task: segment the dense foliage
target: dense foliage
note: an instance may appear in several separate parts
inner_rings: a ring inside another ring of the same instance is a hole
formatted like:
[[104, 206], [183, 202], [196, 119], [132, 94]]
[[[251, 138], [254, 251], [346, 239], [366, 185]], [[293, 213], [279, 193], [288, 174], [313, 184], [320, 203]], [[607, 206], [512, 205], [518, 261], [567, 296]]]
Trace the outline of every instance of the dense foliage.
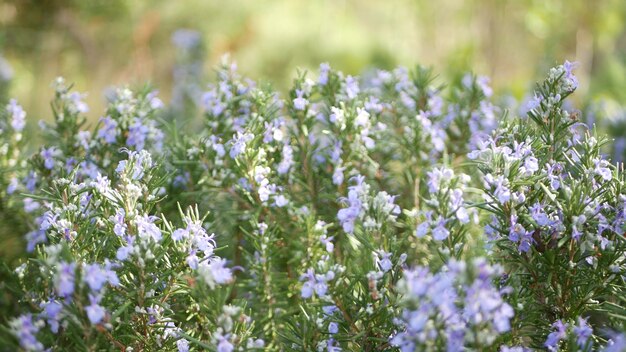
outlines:
[[[568, 61], [549, 72], [519, 116], [498, 105], [486, 78], [469, 74], [444, 86], [427, 68], [384, 70], [362, 77], [347, 76], [323, 63], [315, 81], [300, 73], [286, 97], [239, 75], [234, 64], [225, 63], [218, 71], [218, 80], [200, 94], [192, 71], [180, 71], [193, 86], [182, 84], [174, 106], [165, 106], [154, 91], [122, 88], [109, 95], [108, 109], [94, 127], [86, 122], [84, 98], [61, 79], [54, 83], [53, 123], [40, 125], [43, 144], [30, 154], [24, 109], [12, 99], [0, 114], [0, 225], [24, 232], [28, 258], [15, 267], [4, 267], [1, 345], [30, 351], [53, 350], [279, 350], [526, 351], [531, 349], [624, 351], [626, 344], [622, 331], [626, 325], [625, 259], [626, 193], [622, 168], [601, 155], [608, 141], [563, 106], [578, 84]], [[205, 112], [201, 128], [185, 117], [195, 102]]]

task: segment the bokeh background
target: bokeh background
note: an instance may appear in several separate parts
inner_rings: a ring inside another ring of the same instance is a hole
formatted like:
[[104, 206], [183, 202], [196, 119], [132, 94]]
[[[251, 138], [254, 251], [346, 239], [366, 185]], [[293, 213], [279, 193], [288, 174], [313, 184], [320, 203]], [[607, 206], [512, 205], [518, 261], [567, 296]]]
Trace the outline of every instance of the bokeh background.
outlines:
[[549, 67], [566, 59], [579, 61], [577, 75], [581, 82], [578, 99], [604, 99], [618, 103], [626, 101], [626, 1], [622, 0], [395, 0], [391, 1], [363, 0], [231, 0], [227, 1], [207, 0], [168, 1], [163, 0], [0, 0], [0, 57], [0, 75], [12, 75], [9, 95], [16, 97], [29, 113], [29, 122], [49, 118], [50, 83], [61, 74], [79, 90], [87, 92], [91, 119], [99, 118], [104, 104], [103, 93], [112, 85], [137, 85], [149, 82], [158, 89], [166, 102], [172, 97], [176, 64], [181, 58], [172, 37], [181, 28], [199, 31], [202, 48], [196, 72], [199, 77], [208, 76], [224, 54], [229, 53], [243, 73], [257, 80], [271, 82], [276, 88], [284, 90], [299, 69], [316, 70], [320, 62], [329, 62], [334, 67], [350, 74], [357, 74], [371, 67], [392, 68], [398, 65], [411, 66], [418, 64], [434, 67], [443, 76], [471, 70], [491, 77], [494, 88], [520, 100]]

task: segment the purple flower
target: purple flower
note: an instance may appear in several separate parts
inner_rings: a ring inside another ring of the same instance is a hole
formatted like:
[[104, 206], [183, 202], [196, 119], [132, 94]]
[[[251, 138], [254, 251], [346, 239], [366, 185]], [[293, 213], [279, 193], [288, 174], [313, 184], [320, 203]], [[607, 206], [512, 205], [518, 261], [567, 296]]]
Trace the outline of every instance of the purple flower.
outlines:
[[111, 144], [116, 142], [119, 133], [117, 128], [118, 124], [115, 120], [108, 116], [100, 119], [103, 124], [101, 128], [98, 131], [97, 137], [103, 139], [106, 143]]
[[351, 100], [355, 98], [356, 98], [360, 91], [358, 82], [355, 78], [351, 76], [347, 76], [345, 80], [345, 89], [347, 97]]
[[301, 298], [308, 298], [312, 297], [314, 292], [318, 297], [325, 297], [328, 289], [327, 282], [333, 280], [335, 277], [335, 273], [331, 270], [324, 274], [316, 274], [312, 268], [309, 268], [305, 274], [301, 275], [300, 280], [304, 281], [303, 286], [301, 290]]
[[282, 207], [286, 206], [289, 202], [287, 198], [283, 195], [282, 194], [280, 195], [275, 196], [274, 201], [275, 199], [275, 205], [278, 207]]
[[236, 136], [231, 140], [231, 148], [229, 154], [231, 158], [235, 159], [239, 155], [245, 152], [247, 145], [247, 143], [251, 141], [255, 136], [250, 133], [245, 133], [237, 132]]
[[72, 92], [67, 96], [68, 108], [68, 109], [74, 113], [85, 113], [89, 111], [89, 109], [88, 105], [84, 102], [81, 100], [87, 95], [76, 92]]
[[415, 233], [416, 237], [421, 238], [425, 236], [430, 230], [430, 225], [428, 221], [424, 221], [417, 226]]
[[321, 63], [319, 69], [320, 73], [319, 74], [318, 83], [321, 85], [326, 85], [328, 82], [330, 67], [331, 66], [327, 63]]
[[17, 178], [16, 177], [12, 177], [9, 184], [7, 187], [7, 194], [11, 195], [12, 194], [16, 191], [19, 185], [19, 182]]
[[150, 128], [146, 125], [144, 125], [141, 119], [135, 118], [134, 122], [129, 128], [128, 135], [126, 143], [128, 146], [132, 146], [136, 147], [136, 150], [140, 151], [144, 149], [146, 140], [150, 132]]
[[322, 309], [325, 315], [330, 316], [334, 313], [334, 312], [339, 310], [337, 306], [333, 305], [328, 305], [330, 306], [326, 306], [322, 307]]
[[427, 182], [430, 193], [434, 193], [438, 192], [444, 183], [452, 179], [454, 175], [453, 171], [448, 168], [443, 167], [439, 168], [436, 168], [431, 171], [427, 172], [428, 178]]
[[26, 117], [26, 113], [23, 109], [17, 102], [15, 99], [11, 99], [9, 103], [6, 107], [6, 109], [11, 118], [11, 122], [10, 123], [12, 128], [17, 132], [21, 132], [24, 128], [26, 123], [25, 119]]
[[[330, 154], [331, 159], [334, 163], [340, 161], [341, 156], [343, 152], [342, 149], [342, 142], [338, 139], [334, 144]], [[332, 117], [337, 115], [334, 112], [332, 115], [331, 113], [331, 120], [334, 118]], [[342, 110], [338, 110], [336, 111], [341, 111]], [[337, 112], [337, 114], [341, 113]]]
[[277, 168], [277, 171], [279, 175], [283, 175], [287, 173], [292, 166], [294, 162], [293, 157], [293, 148], [286, 144], [283, 146], [282, 155], [282, 159]]
[[502, 273], [500, 266], [490, 266], [484, 258], [478, 258], [472, 262], [472, 275], [468, 275], [467, 263], [451, 260], [444, 269], [436, 273], [431, 273], [428, 267], [420, 267], [404, 270], [404, 276], [398, 286], [407, 304], [400, 315], [395, 319], [400, 328], [398, 333], [391, 337], [390, 343], [404, 351], [427, 350], [426, 343], [440, 334], [448, 351], [461, 351], [465, 347], [467, 332], [477, 328], [491, 342], [500, 334], [510, 330], [510, 320], [515, 312], [502, 298], [503, 290], [494, 287], [493, 279]]
[[192, 250], [188, 256], [187, 255], [186, 262], [187, 264], [190, 268], [195, 270], [198, 269], [199, 259], [196, 254], [196, 250]]
[[178, 351], [179, 352], [189, 352], [189, 344], [187, 340], [183, 339], [179, 339], [176, 343]]
[[91, 179], [96, 179], [101, 172], [97, 165], [92, 162], [88, 161], [84, 161], [80, 163], [80, 168], [79, 173], [82, 175], [87, 177]]
[[51, 331], [56, 334], [58, 332], [60, 320], [60, 314], [62, 310], [63, 306], [58, 302], [53, 300], [49, 300], [48, 302], [40, 304], [44, 310], [43, 314], [47, 320], [49, 326]]
[[493, 321], [495, 329], [499, 332], [502, 333], [506, 332], [510, 330], [510, 321], [514, 315], [514, 310], [509, 304], [505, 303], [501, 303], [500, 308], [494, 312], [494, 316]]
[[176, 230], [172, 232], [171, 236], [174, 241], [179, 241], [185, 238], [189, 237], [190, 233], [188, 229], [176, 229]]
[[393, 266], [393, 265], [390, 259], [391, 255], [391, 253], [390, 253], [382, 251], [378, 254], [378, 259], [377, 261], [380, 268], [383, 272], [387, 272], [391, 270]]
[[339, 329], [338, 324], [335, 322], [331, 322], [330, 324], [329, 322], [328, 330], [330, 334], [337, 334]]
[[578, 325], [574, 326], [573, 331], [577, 338], [577, 343], [580, 348], [584, 348], [587, 343], [593, 332], [592, 328], [587, 322], [587, 318], [578, 317]]
[[543, 210], [543, 206], [539, 203], [535, 203], [530, 209], [532, 218], [536, 221], [539, 226], [547, 226], [550, 224], [550, 220], [547, 215]]
[[105, 318], [106, 312], [104, 308], [98, 304], [99, 301], [99, 297], [90, 295], [90, 300], [91, 304], [85, 308], [88, 318], [93, 325], [98, 324]]
[[518, 218], [517, 215], [513, 214], [510, 219], [511, 224], [509, 230], [509, 239], [513, 242], [519, 242], [522, 236], [526, 233], [526, 229], [519, 223], [517, 221]]
[[83, 280], [90, 288], [94, 292], [100, 291], [107, 282], [115, 286], [119, 284], [119, 280], [116, 273], [112, 270], [108, 267], [104, 268], [99, 264], [94, 263], [94, 264], [85, 265], [83, 272]]
[[221, 337], [219, 342], [217, 346], [217, 352], [231, 352], [234, 350], [234, 346], [226, 339], [227, 338]]
[[23, 199], [24, 205], [24, 209], [27, 213], [31, 213], [40, 207], [40, 203], [36, 201], [29, 197], [27, 197]]
[[89, 143], [91, 138], [91, 132], [89, 131], [79, 131], [76, 137], [78, 142], [83, 148], [83, 149], [88, 150], [90, 149]]
[[443, 217], [439, 216], [436, 227], [432, 229], [432, 235], [434, 240], [442, 241], [447, 238], [450, 234], [450, 231], [445, 227], [446, 221]]
[[44, 162], [44, 167], [49, 170], [53, 169], [55, 161], [54, 158], [59, 155], [59, 151], [54, 147], [49, 147], [51, 148], [45, 148], [40, 152], [40, 156], [43, 158]]
[[55, 286], [58, 296], [65, 298], [67, 298], [73, 294], [74, 290], [74, 283], [75, 277], [76, 263], [68, 263], [64, 261], [60, 261], [58, 269], [55, 284]]
[[[153, 165], [152, 161], [151, 154], [143, 150], [139, 152], [135, 151], [130, 151], [126, 149], [121, 150], [129, 155], [127, 160], [121, 160], [118, 164], [115, 170], [121, 176], [125, 174], [130, 176], [133, 180], [137, 180], [141, 179], [144, 175], [146, 170], [150, 170]], [[130, 165], [130, 169], [127, 167]]]
[[116, 214], [110, 218], [114, 225], [114, 233], [118, 236], [123, 236], [126, 234], [127, 226], [125, 222], [125, 213], [124, 209], [120, 208], [116, 210]]
[[32, 170], [26, 177], [23, 181], [25, 185], [27, 190], [32, 193], [35, 191], [36, 183], [37, 185], [37, 176]]
[[104, 271], [99, 264], [90, 264], [86, 265], [83, 271], [83, 281], [89, 286], [92, 291], [96, 292], [101, 290], [104, 285], [107, 281], [107, 278]]
[[116, 258], [121, 261], [125, 261], [134, 251], [134, 248], [132, 244], [133, 242], [133, 237], [127, 236], [128, 244], [119, 248], [118, 249], [116, 253]]
[[351, 234], [354, 232], [355, 222], [361, 211], [360, 202], [355, 202], [347, 208], [341, 209], [338, 212], [337, 217], [345, 232]]
[[622, 352], [626, 350], [626, 334], [613, 332], [612, 334], [611, 332], [611, 337], [602, 351], [603, 352]]
[[296, 91], [296, 96], [297, 96], [293, 101], [294, 109], [299, 110], [301, 111], [305, 109], [308, 104], [308, 100], [303, 97], [304, 93], [304, 91], [299, 89], [297, 90]]
[[524, 165], [520, 168], [520, 172], [525, 176], [530, 176], [539, 170], [538, 161], [534, 156], [528, 156], [524, 161]]
[[35, 249], [36, 245], [40, 243], [44, 243], [47, 241], [46, 232], [42, 230], [34, 230], [32, 231], [31, 231], [26, 234], [27, 244], [27, 252], [30, 253]]
[[26, 315], [22, 315], [15, 319], [10, 322], [11, 331], [18, 340], [22, 348], [27, 351], [44, 351], [44, 345], [38, 341], [36, 336], [39, 331], [39, 327], [33, 323], [32, 319], [32, 315], [28, 314]]
[[490, 80], [489, 77], [484, 76], [480, 76], [476, 78], [476, 82], [477, 86], [481, 89], [485, 97], [489, 97], [493, 94], [493, 90], [492, 89], [489, 85]]
[[350, 234], [353, 233], [356, 219], [361, 215], [361, 210], [363, 205], [360, 196], [367, 188], [367, 186], [364, 182], [364, 176], [359, 175], [352, 178], [356, 180], [356, 184], [349, 187], [348, 197], [340, 200], [348, 203], [348, 208], [340, 209], [338, 212], [337, 217], [345, 232]]
[[209, 287], [213, 288], [217, 285], [225, 284], [231, 282], [233, 279], [232, 269], [226, 267], [227, 261], [222, 258], [214, 257], [209, 261], [203, 261], [198, 264], [198, 274]]
[[578, 82], [577, 78], [573, 75], [573, 69], [577, 66], [577, 62], [570, 62], [566, 60], [564, 64], [563, 65], [563, 69], [565, 70], [565, 74], [563, 78], [566, 82], [568, 90], [575, 90], [578, 86]]
[[342, 167], [336, 166], [333, 173], [332, 180], [333, 184], [340, 186], [342, 183], [343, 185], [344, 177], [344, 173], [345, 167]]
[[214, 279], [217, 284], [224, 284], [230, 282], [232, 279], [232, 270], [226, 267], [226, 260], [221, 258], [216, 258], [211, 261], [210, 265], [209, 265]]
[[552, 332], [548, 335], [547, 339], [544, 344], [547, 349], [551, 351], [557, 351], [559, 342], [566, 337], [566, 332], [569, 324], [565, 324], [560, 320], [558, 320], [551, 326], [557, 330]]
[[611, 165], [605, 160], [596, 160], [595, 163], [594, 161], [595, 165], [594, 171], [596, 174], [601, 176], [604, 181], [610, 181], [612, 178], [612, 174], [611, 169], [607, 166]]
[[508, 182], [501, 176], [499, 176], [496, 180], [495, 184], [496, 188], [494, 192], [494, 194], [497, 198], [499, 202], [503, 205], [510, 200], [511, 196], [511, 192], [507, 185]]
[[144, 215], [142, 216], [137, 216], [135, 220], [136, 225], [138, 234], [141, 238], [150, 239], [156, 242], [160, 241], [162, 237], [162, 234], [160, 230], [154, 223], [158, 218], [154, 216]]
[[524, 232], [522, 236], [519, 243], [518, 250], [521, 252], [527, 252], [530, 250], [531, 246], [535, 241], [532, 237], [532, 232]]
[[156, 90], [151, 92], [146, 95], [146, 99], [149, 103], [150, 104], [150, 108], [156, 110], [160, 109], [164, 107], [164, 104], [160, 98], [158, 98], [159, 91], [157, 90]]
[[536, 109], [539, 107], [542, 100], [542, 97], [538, 95], [535, 94], [528, 102], [526, 106], [528, 110], [528, 111]]
[[301, 297], [306, 299], [312, 297], [314, 292], [314, 284], [315, 286], [314, 280], [304, 281], [302, 288], [301, 289]]

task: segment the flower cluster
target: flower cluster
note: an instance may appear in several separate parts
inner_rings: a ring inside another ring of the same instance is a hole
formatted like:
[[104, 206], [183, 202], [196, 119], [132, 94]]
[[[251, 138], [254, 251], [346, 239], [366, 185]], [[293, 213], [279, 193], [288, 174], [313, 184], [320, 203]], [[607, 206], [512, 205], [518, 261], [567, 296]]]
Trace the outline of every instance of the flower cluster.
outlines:
[[171, 37], [178, 53], [172, 102], [163, 102], [151, 88], [137, 91], [123, 88], [108, 92], [105, 112], [93, 119], [83, 98], [61, 79], [56, 81], [51, 120], [35, 131], [26, 112], [14, 99], [3, 102], [0, 111], [0, 236], [9, 238], [24, 235], [25, 252], [1, 266], [3, 297], [0, 303], [0, 339], [9, 349], [152, 350], [215, 350], [224, 352], [250, 350], [378, 350], [429, 351], [498, 350], [502, 351], [623, 349], [626, 310], [625, 271], [626, 191], [622, 169], [602, 154], [612, 148], [609, 140], [592, 130], [568, 108], [567, 98], [578, 87], [570, 62], [552, 69], [523, 106], [523, 116], [510, 116], [485, 77], [466, 73], [446, 84], [426, 68], [366, 71], [362, 76], [344, 74], [323, 63], [316, 77], [300, 71], [284, 95], [240, 75], [235, 64], [225, 60], [217, 70], [217, 80], [205, 86], [201, 63], [202, 39], [195, 31], [180, 30]]
[[451, 261], [437, 273], [431, 273], [428, 268], [421, 267], [404, 271], [404, 278], [400, 282], [400, 287], [406, 307], [396, 321], [401, 330], [391, 338], [391, 343], [403, 351], [426, 350], [438, 350], [438, 342], [443, 341], [448, 351], [461, 351], [468, 347], [482, 349], [492, 345], [499, 335], [508, 332], [511, 328], [510, 321], [514, 315], [514, 310], [504, 299], [504, 295], [511, 292], [511, 287], [499, 288], [492, 282], [504, 273], [501, 267], [489, 265], [484, 259], [477, 258], [469, 266], [464, 262]]
[[421, 238], [430, 234], [435, 241], [447, 241], [447, 248], [456, 258], [466, 242], [464, 236], [468, 229], [468, 224], [478, 222], [477, 214], [474, 209], [468, 206], [466, 189], [470, 180], [469, 176], [465, 174], [456, 175], [452, 169], [445, 167], [435, 167], [427, 173], [428, 198], [424, 199], [425, 205], [420, 213], [422, 219], [417, 226], [415, 232], [416, 237]]

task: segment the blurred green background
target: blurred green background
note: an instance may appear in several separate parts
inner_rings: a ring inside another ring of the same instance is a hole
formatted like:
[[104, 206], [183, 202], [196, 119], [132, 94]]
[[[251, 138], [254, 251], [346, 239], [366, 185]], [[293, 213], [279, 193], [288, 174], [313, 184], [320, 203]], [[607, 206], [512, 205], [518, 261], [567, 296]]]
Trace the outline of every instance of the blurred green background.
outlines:
[[60, 74], [75, 83], [78, 90], [87, 92], [91, 118], [99, 117], [104, 106], [103, 91], [113, 85], [152, 83], [167, 103], [172, 94], [173, 70], [178, 55], [171, 36], [179, 28], [195, 29], [201, 33], [204, 50], [203, 70], [207, 76], [225, 53], [230, 53], [243, 73], [257, 80], [272, 82], [276, 88], [285, 90], [299, 68], [312, 70], [325, 61], [349, 74], [357, 74], [371, 67], [392, 68], [397, 65], [427, 65], [444, 75], [470, 70], [490, 76], [496, 91], [507, 92], [520, 99], [545, 72], [547, 68], [566, 59], [580, 62], [576, 72], [581, 82], [579, 97], [598, 97], [626, 103], [626, 0], [440, 0], [436, 1], [398, 0], [381, 1], [371, 0], [255, 0], [199, 0], [177, 1], [151, 0], [140, 1], [122, 0], [1, 0], [0, 5], [0, 53], [12, 67], [13, 77], [9, 93], [23, 104], [31, 122], [49, 118], [50, 82]]

